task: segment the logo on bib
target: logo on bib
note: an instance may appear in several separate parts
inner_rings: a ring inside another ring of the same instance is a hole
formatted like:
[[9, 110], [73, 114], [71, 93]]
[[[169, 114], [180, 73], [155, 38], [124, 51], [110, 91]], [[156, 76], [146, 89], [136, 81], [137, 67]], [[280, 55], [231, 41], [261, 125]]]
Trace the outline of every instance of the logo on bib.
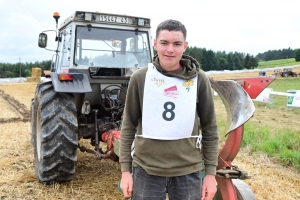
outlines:
[[158, 88], [162, 86], [162, 85], [166, 85], [166, 83], [164, 79], [158, 79], [154, 78], [150, 80], [153, 81], [154, 81]]
[[187, 88], [186, 89], [189, 93], [190, 87], [194, 85], [194, 81], [192, 80], [187, 80], [183, 82], [183, 86]]
[[164, 96], [175, 98], [178, 98], [176, 97], [180, 94], [179, 93], [177, 89], [177, 86], [175, 86], [177, 85], [170, 87], [166, 89], [164, 89]]

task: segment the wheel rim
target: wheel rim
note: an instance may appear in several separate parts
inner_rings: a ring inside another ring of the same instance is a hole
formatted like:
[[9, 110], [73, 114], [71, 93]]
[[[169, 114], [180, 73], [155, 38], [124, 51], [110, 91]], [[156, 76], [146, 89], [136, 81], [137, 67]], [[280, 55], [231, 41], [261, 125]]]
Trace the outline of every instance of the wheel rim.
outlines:
[[37, 110], [36, 125], [36, 147], [38, 160], [40, 160], [40, 155], [41, 157], [40, 153], [41, 147], [41, 130], [40, 126], [41, 128], [40, 123], [40, 106]]
[[235, 187], [236, 192], [237, 194], [238, 200], [255, 200], [256, 198], [253, 192], [248, 184], [241, 180], [237, 179], [234, 179], [232, 180]]

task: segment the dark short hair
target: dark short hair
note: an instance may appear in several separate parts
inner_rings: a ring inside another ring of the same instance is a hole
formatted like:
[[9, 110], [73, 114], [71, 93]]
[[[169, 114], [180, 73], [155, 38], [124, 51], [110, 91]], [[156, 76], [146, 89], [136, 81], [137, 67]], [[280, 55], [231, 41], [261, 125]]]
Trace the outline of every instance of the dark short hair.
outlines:
[[160, 32], [160, 31], [164, 30], [173, 31], [181, 31], [183, 33], [184, 37], [185, 40], [186, 38], [187, 32], [185, 26], [179, 21], [171, 19], [167, 19], [169, 20], [166, 20], [162, 22], [157, 26], [156, 33], [156, 38], [157, 38]]

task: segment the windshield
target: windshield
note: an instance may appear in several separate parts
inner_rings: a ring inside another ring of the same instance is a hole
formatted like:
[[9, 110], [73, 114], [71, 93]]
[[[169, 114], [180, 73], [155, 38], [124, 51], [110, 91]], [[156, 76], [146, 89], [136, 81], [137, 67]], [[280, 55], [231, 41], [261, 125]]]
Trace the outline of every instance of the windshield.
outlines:
[[148, 33], [146, 32], [131, 30], [122, 30], [101, 28], [89, 27], [77, 27], [76, 32], [76, 45], [75, 58], [74, 62], [78, 65], [85, 65], [91, 67], [124, 68], [140, 68], [146, 66], [151, 60]]

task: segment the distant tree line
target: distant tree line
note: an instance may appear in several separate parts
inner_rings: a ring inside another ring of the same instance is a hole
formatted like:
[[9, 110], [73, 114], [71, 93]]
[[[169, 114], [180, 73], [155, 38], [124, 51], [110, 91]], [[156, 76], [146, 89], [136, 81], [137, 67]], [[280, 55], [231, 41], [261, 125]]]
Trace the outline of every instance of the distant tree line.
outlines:
[[[237, 52], [233, 52], [227, 53], [225, 51], [221, 51], [215, 52], [211, 50], [208, 50], [204, 48], [192, 47], [188, 47], [185, 54], [193, 57], [199, 62], [201, 67], [204, 71], [219, 70], [232, 70], [251, 69], [255, 69], [258, 65], [258, 59], [251, 55]], [[0, 63], [0, 78], [20, 77], [20, 73], [22, 77], [31, 77], [32, 68], [38, 67], [44, 70], [49, 70], [51, 66], [51, 60], [48, 61], [24, 63], [17, 63], [13, 64], [9, 63]], [[21, 68], [21, 73], [19, 72]]]
[[290, 48], [286, 49], [272, 50], [270, 50], [266, 52], [257, 54], [257, 58], [262, 61], [266, 61], [282, 59], [293, 58], [295, 57], [295, 50], [294, 50]]
[[31, 77], [32, 69], [37, 67], [42, 69], [42, 73], [44, 69], [45, 70], [49, 70], [51, 66], [51, 60], [46, 60], [48, 61], [36, 62], [32, 62], [20, 63], [20, 62], [12, 64], [13, 63], [0, 63], [0, 78], [6, 78], [23, 77]]
[[215, 52], [211, 50], [207, 50], [206, 48], [190, 47], [189, 46], [185, 52], [185, 54], [193, 57], [200, 63], [201, 67], [204, 71], [219, 70], [234, 70], [249, 69], [253, 69], [257, 67], [258, 65], [258, 59], [253, 56], [253, 55], [237, 52], [231, 52], [227, 53], [224, 51], [220, 52], [222, 51]]
[[[300, 61], [300, 49], [296, 49], [294, 50], [290, 48], [286, 49], [278, 50], [270, 50], [266, 52], [257, 54], [258, 55], [254, 57], [253, 55], [237, 52], [231, 52], [227, 53], [224, 51], [219, 51], [215, 52], [211, 50], [204, 48], [192, 47], [188, 47], [184, 54], [194, 57], [200, 64], [201, 68], [205, 71], [220, 70], [231, 70], [252, 69], [257, 68], [259, 60], [264, 61], [291, 58], [295, 58], [296, 61]], [[13, 63], [0, 63], [0, 78], [4, 78], [21, 77], [31, 77], [32, 68], [38, 67], [44, 70], [49, 70], [51, 66], [51, 60], [48, 60], [40, 62]]]
[[295, 52], [294, 56], [295, 54], [295, 61], [298, 62], [300, 61], [300, 49], [296, 49]]

